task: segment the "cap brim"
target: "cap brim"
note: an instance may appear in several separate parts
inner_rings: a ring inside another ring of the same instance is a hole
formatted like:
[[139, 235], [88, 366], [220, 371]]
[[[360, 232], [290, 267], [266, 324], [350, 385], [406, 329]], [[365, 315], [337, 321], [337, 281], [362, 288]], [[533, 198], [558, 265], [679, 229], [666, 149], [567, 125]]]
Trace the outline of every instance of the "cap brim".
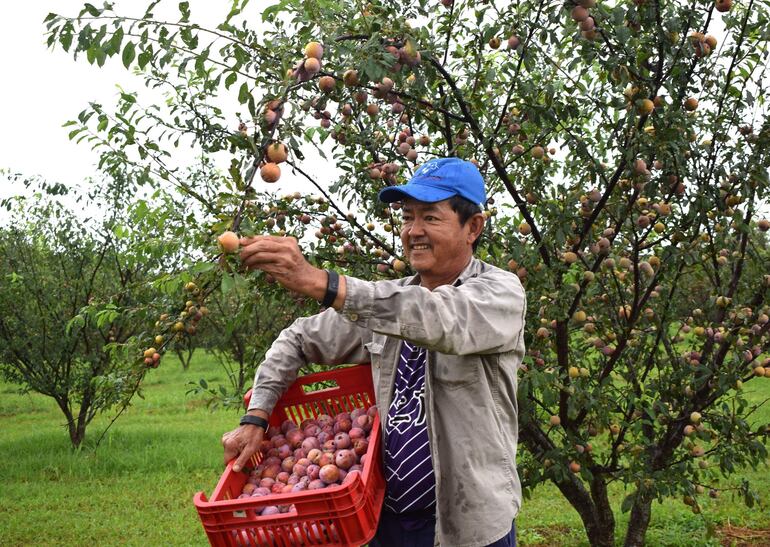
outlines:
[[378, 195], [379, 200], [385, 203], [389, 203], [397, 201], [402, 201], [407, 198], [411, 198], [421, 202], [432, 203], [448, 199], [456, 195], [458, 192], [414, 184], [400, 186], [388, 187], [381, 190]]

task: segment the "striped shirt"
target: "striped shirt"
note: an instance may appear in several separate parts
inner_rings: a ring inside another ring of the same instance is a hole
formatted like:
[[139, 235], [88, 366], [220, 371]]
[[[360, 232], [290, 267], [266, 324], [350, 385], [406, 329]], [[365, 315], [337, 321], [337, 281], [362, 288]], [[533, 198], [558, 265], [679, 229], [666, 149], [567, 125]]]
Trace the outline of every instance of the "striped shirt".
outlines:
[[425, 372], [426, 350], [403, 341], [395, 381], [393, 398], [389, 409], [386, 430], [385, 473], [387, 485], [385, 507], [396, 513], [401, 513], [426, 510], [435, 506], [435, 477], [429, 445], [425, 409]]

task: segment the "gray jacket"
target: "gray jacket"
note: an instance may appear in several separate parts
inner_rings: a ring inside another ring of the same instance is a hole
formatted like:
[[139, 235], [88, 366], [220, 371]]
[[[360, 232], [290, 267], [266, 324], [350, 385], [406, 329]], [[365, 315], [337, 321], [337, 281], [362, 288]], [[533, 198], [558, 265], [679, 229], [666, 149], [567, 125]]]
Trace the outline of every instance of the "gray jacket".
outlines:
[[472, 547], [489, 545], [507, 534], [521, 504], [521, 488], [515, 465], [518, 434], [516, 389], [517, 371], [524, 354], [523, 330], [526, 307], [525, 293], [517, 276], [474, 258], [452, 285], [443, 285], [431, 291], [419, 285], [419, 277], [371, 282], [347, 277], [347, 294], [342, 312], [329, 309], [317, 315], [299, 319], [277, 337], [256, 374], [250, 408], [271, 411], [287, 387], [295, 381], [298, 369], [306, 363], [334, 364], [371, 362], [380, 417], [386, 419], [390, 406], [401, 339], [405, 339], [427, 349], [425, 392], [431, 453], [436, 476], [437, 516], [436, 544], [451, 547]]

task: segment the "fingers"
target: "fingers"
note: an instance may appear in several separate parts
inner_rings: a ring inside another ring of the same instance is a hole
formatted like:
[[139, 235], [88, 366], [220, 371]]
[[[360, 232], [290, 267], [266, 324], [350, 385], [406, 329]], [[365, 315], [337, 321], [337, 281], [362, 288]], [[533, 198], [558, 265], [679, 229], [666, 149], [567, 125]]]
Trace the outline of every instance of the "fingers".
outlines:
[[240, 256], [241, 263], [249, 268], [258, 267], [262, 269], [272, 266], [279, 269], [290, 269], [302, 256], [295, 239], [286, 237], [281, 238], [272, 236], [257, 236], [253, 238], [242, 238], [242, 244]]
[[[255, 436], [250, 439], [243, 448], [238, 458], [233, 466], [233, 470], [236, 472], [240, 472], [250, 459], [257, 451], [261, 438], [261, 434], [257, 437]], [[258, 429], [252, 427], [252, 429]]]

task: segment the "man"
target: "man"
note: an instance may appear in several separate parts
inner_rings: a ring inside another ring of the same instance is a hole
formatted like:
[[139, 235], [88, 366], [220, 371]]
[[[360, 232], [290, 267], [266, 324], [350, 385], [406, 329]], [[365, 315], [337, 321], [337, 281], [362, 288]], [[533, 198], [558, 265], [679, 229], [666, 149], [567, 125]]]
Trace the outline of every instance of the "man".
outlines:
[[406, 185], [384, 188], [378, 197], [385, 202], [401, 201], [403, 216], [401, 235], [404, 252], [417, 275], [411, 278], [370, 282], [318, 269], [306, 262], [294, 239], [263, 236], [243, 240], [242, 264], [271, 273], [283, 286], [321, 301], [329, 308], [318, 315], [300, 319], [278, 336], [257, 372], [249, 410], [239, 428], [224, 435], [225, 461], [238, 457], [233, 469], [240, 470], [257, 449], [263, 435], [265, 422], [281, 394], [296, 378], [297, 370], [307, 362], [330, 364], [371, 362], [378, 407], [383, 424], [384, 466], [387, 484], [386, 498], [374, 546], [393, 547], [401, 545], [466, 547], [516, 545], [514, 520], [522, 500], [515, 464], [517, 440], [516, 372], [524, 354], [523, 331], [526, 304], [524, 292], [518, 277], [474, 258], [473, 252], [484, 227], [482, 208], [487, 200], [483, 180], [475, 165], [453, 157], [426, 161]]

